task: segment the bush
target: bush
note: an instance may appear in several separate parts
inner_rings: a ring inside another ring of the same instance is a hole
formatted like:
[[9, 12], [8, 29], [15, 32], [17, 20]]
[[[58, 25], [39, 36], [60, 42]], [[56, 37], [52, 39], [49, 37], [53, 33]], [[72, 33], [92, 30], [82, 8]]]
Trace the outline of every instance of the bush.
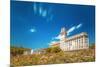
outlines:
[[47, 48], [46, 51], [48, 53], [57, 53], [61, 51], [62, 50], [58, 47], [49, 47], [51, 48]]
[[24, 51], [30, 50], [31, 49], [20, 47], [12, 47], [11, 46], [10, 51], [11, 56], [21, 55], [25, 52]]
[[95, 49], [95, 44], [91, 44], [90, 48], [93, 49]]

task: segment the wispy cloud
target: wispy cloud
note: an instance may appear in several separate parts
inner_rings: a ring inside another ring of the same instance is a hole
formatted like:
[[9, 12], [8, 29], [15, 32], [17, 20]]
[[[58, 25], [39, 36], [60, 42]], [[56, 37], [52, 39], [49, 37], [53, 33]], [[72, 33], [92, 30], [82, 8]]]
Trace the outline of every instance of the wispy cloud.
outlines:
[[54, 37], [54, 39], [60, 39], [61, 37], [61, 35], [56, 36], [58, 37]]
[[47, 8], [43, 6], [45, 5], [34, 2], [33, 4], [33, 8], [34, 14], [39, 16], [45, 18], [47, 22], [53, 21], [52, 20], [53, 18], [52, 7], [49, 7]]
[[71, 27], [67, 32], [67, 35], [69, 35], [71, 31], [72, 33], [76, 28], [76, 26]]
[[59, 35], [55, 37], [52, 38], [54, 39], [58, 39], [56, 40], [63, 38], [64, 36]]
[[70, 35], [72, 31], [73, 32], [75, 30], [80, 28], [81, 26], [82, 28], [82, 23], [81, 23], [77, 25], [72, 27], [67, 31], [67, 35]]
[[50, 45], [58, 43], [57, 41], [50, 41], [52, 42], [48, 43]]
[[37, 6], [35, 2], [33, 5], [33, 10], [35, 14], [37, 11]]
[[43, 11], [42, 7], [39, 7], [39, 14], [41, 15]]
[[45, 18], [47, 16], [47, 12], [48, 12], [46, 8], [43, 8], [42, 4], [37, 5], [37, 3], [33, 3], [33, 10], [36, 15], [40, 16]]
[[81, 27], [83, 25], [81, 24], [80, 24], [76, 26], [77, 29]]
[[47, 11], [45, 9], [42, 13], [42, 16], [45, 17], [47, 16]]
[[[74, 26], [72, 26], [67, 32], [67, 36], [71, 34], [73, 31], [82, 27], [82, 23], [79, 24]], [[52, 40], [56, 39], [60, 39], [64, 36], [59, 35], [57, 36], [52, 38]]]

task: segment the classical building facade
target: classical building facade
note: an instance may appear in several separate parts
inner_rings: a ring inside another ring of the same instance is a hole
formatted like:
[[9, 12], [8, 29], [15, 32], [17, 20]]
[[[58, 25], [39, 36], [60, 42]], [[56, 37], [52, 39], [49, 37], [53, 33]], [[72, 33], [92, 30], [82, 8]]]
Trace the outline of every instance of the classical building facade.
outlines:
[[62, 28], [60, 34], [59, 33], [60, 39], [60, 41], [54, 44], [52, 44], [52, 46], [56, 46], [55, 45], [60, 47], [63, 51], [69, 51], [74, 50], [85, 49], [89, 48], [89, 41], [88, 36], [86, 32], [83, 32], [79, 34], [74, 35], [74, 36], [69, 37], [65, 36], [67, 35], [66, 29], [64, 28]]

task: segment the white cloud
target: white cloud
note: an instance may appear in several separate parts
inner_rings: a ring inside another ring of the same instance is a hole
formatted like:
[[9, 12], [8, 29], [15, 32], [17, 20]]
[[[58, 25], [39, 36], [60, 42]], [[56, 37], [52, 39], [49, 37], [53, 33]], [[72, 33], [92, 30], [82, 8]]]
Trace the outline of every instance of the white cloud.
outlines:
[[36, 30], [37, 29], [31, 28], [29, 31], [33, 33], [34, 32], [36, 32]]
[[47, 11], [45, 9], [42, 13], [42, 16], [45, 17], [46, 17], [47, 13]]
[[50, 41], [52, 42], [48, 43], [50, 45], [58, 43], [57, 41]]
[[42, 7], [39, 7], [39, 14], [41, 15], [43, 11], [42, 12]]
[[65, 36], [58, 35], [57, 37], [51, 38], [54, 39], [58, 39], [56, 40], [63, 38]]
[[33, 4], [33, 8], [34, 14], [44, 18], [48, 21], [46, 22], [52, 21], [53, 17], [53, 14], [51, 12], [51, 8], [46, 8], [42, 5], [44, 4], [37, 4], [36, 2], [34, 3]]
[[69, 35], [71, 31], [72, 32], [77, 28], [74, 26], [72, 27], [67, 31], [67, 35]]
[[[82, 23], [79, 24], [74, 26], [72, 26], [67, 32], [67, 36], [71, 34], [74, 30], [79, 29], [81, 26], [82, 28]], [[64, 36], [59, 35], [57, 36], [52, 38], [52, 40], [56, 39], [60, 39], [64, 37]]]
[[47, 13], [47, 22], [52, 22], [52, 21], [54, 17], [54, 16], [50, 9], [49, 9]]
[[47, 15], [47, 10], [43, 8], [42, 4], [41, 4], [37, 6], [37, 4], [35, 3], [33, 3], [33, 7], [34, 13], [42, 17], [46, 17]]
[[81, 24], [80, 24], [76, 26], [77, 29], [81, 27], [83, 25]]
[[75, 30], [80, 28], [81, 26], [82, 28], [82, 23], [81, 23], [77, 25], [72, 27], [67, 31], [67, 35], [70, 35], [72, 31], [73, 32]]
[[60, 39], [61, 37], [61, 35], [56, 36], [58, 37], [54, 37], [54, 39]]
[[35, 13], [37, 12], [37, 6], [35, 2], [33, 5], [34, 14]]
[[52, 20], [53, 18], [53, 14], [52, 14], [49, 19]]
[[55, 39], [60, 39], [64, 37], [64, 36], [59, 35], [56, 37], [53, 38]]

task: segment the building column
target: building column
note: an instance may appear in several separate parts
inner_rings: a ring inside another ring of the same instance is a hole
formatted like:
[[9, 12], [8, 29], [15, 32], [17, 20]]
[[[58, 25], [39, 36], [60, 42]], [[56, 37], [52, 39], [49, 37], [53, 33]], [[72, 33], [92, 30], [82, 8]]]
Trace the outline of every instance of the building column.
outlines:
[[86, 38], [86, 48], [90, 47], [89, 46], [89, 40], [90, 39]]
[[76, 38], [74, 41], [75, 48], [76, 50]]
[[81, 43], [80, 41], [81, 45], [81, 48], [83, 48], [83, 40], [81, 36]]
[[80, 38], [80, 43], [79, 41], [80, 48], [81, 50], [81, 36]]
[[79, 49], [79, 41], [77, 37], [77, 43], [78, 47], [77, 45], [78, 49]]
[[75, 39], [76, 48], [77, 50], [77, 39]]
[[74, 47], [73, 40], [71, 40], [72, 48], [73, 51], [74, 49]]
[[74, 47], [73, 40], [71, 40], [72, 50], [74, 50]]
[[85, 36], [83, 36], [83, 48], [85, 48], [85, 43], [86, 45], [85, 40]]
[[82, 35], [82, 48], [84, 48], [84, 39]]
[[78, 39], [76, 37], [76, 47], [78, 50]]
[[89, 47], [89, 37], [88, 39], [88, 49]]
[[78, 47], [80, 50], [80, 38], [78, 38]]

